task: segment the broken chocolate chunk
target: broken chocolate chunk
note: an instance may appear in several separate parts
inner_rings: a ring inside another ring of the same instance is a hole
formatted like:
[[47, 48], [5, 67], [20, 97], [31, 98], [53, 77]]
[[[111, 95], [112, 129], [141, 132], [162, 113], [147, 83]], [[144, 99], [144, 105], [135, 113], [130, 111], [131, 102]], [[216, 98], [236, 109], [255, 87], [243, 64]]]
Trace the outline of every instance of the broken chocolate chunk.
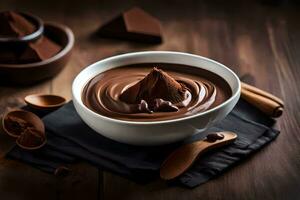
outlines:
[[218, 140], [222, 140], [224, 137], [225, 136], [221, 133], [211, 133], [206, 136], [206, 141], [210, 142], [214, 142]]
[[116, 38], [135, 41], [139, 42], [150, 43], [162, 43], [162, 35], [160, 21], [143, 10], [137, 7], [135, 7], [118, 16], [102, 26], [98, 31], [98, 35], [103, 37]]
[[53, 41], [52, 41], [45, 36], [40, 37], [37, 41], [27, 44], [25, 49], [20, 56], [19, 59], [21, 63], [25, 63], [36, 62], [40, 61], [45, 60], [54, 56], [60, 51], [62, 47], [57, 44]]
[[143, 100], [141, 100], [140, 104], [138, 106], [138, 110], [143, 113], [152, 113], [152, 111], [150, 110], [147, 102]]
[[162, 99], [155, 99], [154, 101], [155, 103], [153, 109], [156, 112], [176, 112], [180, 109], [177, 106], [173, 105], [170, 101], [166, 101]]
[[16, 136], [20, 135], [29, 127], [33, 127], [33, 125], [22, 119], [18, 117], [12, 116], [8, 116], [4, 119], [5, 127], [10, 133], [11, 133]]
[[17, 138], [17, 143], [25, 147], [29, 147], [30, 148], [40, 146], [45, 141], [45, 137], [44, 137], [43, 133], [40, 132], [36, 129], [32, 127], [27, 127], [24, 132]]

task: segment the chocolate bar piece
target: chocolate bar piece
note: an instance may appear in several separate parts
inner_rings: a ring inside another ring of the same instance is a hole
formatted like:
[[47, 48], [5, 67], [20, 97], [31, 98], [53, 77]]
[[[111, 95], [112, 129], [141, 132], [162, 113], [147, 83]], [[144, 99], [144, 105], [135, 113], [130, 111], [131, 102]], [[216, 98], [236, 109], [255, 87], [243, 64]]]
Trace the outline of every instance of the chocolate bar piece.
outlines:
[[22, 63], [38, 62], [44, 60], [48, 59], [52, 57], [58, 53], [62, 48], [62, 47], [57, 44], [53, 41], [52, 41], [45, 36], [40, 37], [37, 41], [27, 44], [26, 47], [22, 53], [19, 58], [19, 62]]
[[159, 20], [149, 14], [140, 8], [135, 7], [118, 16], [102, 26], [98, 31], [98, 34], [103, 37], [114, 38], [129, 40], [140, 42], [151, 43], [162, 43], [162, 35], [161, 26]]

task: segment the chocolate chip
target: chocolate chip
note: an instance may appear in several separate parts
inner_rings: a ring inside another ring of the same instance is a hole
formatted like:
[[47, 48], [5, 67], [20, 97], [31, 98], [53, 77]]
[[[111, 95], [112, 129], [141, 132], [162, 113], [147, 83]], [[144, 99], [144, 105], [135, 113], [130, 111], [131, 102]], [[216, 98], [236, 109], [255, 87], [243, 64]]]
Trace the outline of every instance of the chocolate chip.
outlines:
[[138, 105], [139, 107], [138, 108], [140, 112], [145, 113], [151, 113], [153, 112], [149, 109], [148, 104], [145, 100], [141, 100], [140, 104]]
[[210, 142], [214, 142], [218, 140], [222, 140], [224, 137], [224, 135], [220, 133], [210, 133], [212, 134], [208, 134], [206, 137], [206, 141]]
[[166, 101], [162, 99], [155, 99], [154, 102], [154, 108], [153, 108], [155, 112], [175, 112], [179, 110], [177, 106], [173, 105], [170, 101]]

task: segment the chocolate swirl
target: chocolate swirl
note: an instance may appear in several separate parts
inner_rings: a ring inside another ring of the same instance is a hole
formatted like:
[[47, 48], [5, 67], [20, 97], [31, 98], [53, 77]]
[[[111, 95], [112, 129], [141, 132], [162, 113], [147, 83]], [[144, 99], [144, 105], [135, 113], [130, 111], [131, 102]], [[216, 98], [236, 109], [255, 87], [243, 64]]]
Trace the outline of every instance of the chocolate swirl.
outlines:
[[153, 71], [150, 67], [131, 67], [130, 66], [112, 69], [100, 74], [89, 81], [83, 91], [82, 96], [83, 101], [86, 106], [99, 114], [114, 118], [135, 121], [154, 121], [172, 119], [195, 114], [206, 110], [219, 104], [228, 98], [228, 94], [217, 85], [207, 79], [191, 74], [173, 71], [161, 72], [157, 69]]

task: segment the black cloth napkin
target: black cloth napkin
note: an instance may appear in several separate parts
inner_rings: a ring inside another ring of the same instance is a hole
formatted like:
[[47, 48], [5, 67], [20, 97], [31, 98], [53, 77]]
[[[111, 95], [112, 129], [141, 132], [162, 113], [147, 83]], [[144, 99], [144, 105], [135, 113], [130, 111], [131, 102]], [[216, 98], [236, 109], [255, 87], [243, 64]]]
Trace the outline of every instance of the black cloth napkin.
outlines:
[[[149, 147], [135, 146], [119, 143], [106, 138], [95, 132], [83, 122], [76, 112], [72, 102], [70, 102], [58, 110], [46, 115], [43, 113], [36, 113], [44, 116], [43, 120], [45, 124], [48, 143], [41, 149], [34, 151], [29, 151], [23, 150], [16, 146], [7, 154], [7, 157], [20, 160], [31, 165], [52, 174], [59, 166], [66, 165], [79, 161], [86, 161], [102, 169], [110, 171], [138, 182], [147, 182], [159, 177], [159, 168], [163, 160], [176, 148], [183, 143], [179, 143], [161, 146]], [[203, 183], [215, 177], [245, 158], [271, 141], [279, 134], [279, 131], [272, 128], [275, 121], [269, 118], [247, 102], [240, 100], [232, 112], [223, 120], [218, 124], [206, 131], [208, 132], [225, 130], [234, 132], [238, 134], [238, 138], [234, 143], [222, 148], [208, 153], [202, 156], [196, 162], [189, 170], [179, 177], [169, 183], [180, 184], [191, 188]], [[185, 140], [184, 143], [205, 138], [206, 134], [199, 134]]]

